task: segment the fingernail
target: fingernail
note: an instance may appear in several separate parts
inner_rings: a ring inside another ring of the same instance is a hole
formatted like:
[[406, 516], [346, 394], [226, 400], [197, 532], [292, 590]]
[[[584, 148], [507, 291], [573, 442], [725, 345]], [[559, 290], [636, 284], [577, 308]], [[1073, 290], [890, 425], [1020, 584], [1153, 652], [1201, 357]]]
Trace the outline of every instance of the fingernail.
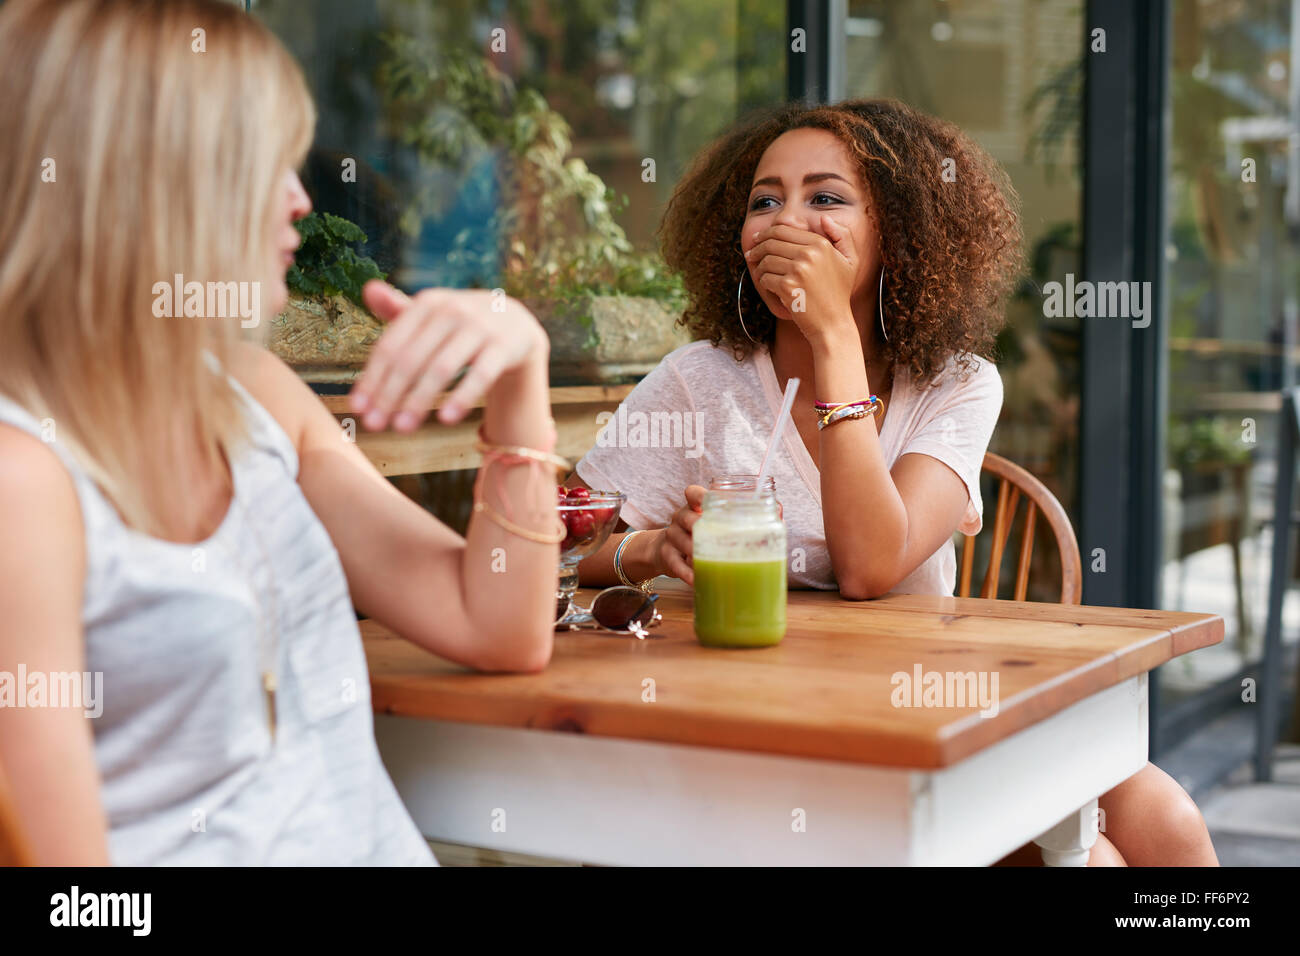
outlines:
[[365, 414], [363, 421], [367, 428], [373, 430], [377, 430], [383, 427], [385, 423], [385, 415], [380, 409], [376, 408]]
[[464, 413], [465, 409], [459, 402], [449, 401], [440, 408], [440, 417], [445, 421], [453, 421], [458, 420]]
[[366, 411], [370, 404], [370, 397], [366, 393], [359, 391], [352, 391], [350, 398], [350, 403], [352, 411], [357, 414], [362, 414]]
[[394, 427], [399, 430], [409, 430], [415, 427], [417, 419], [415, 413], [408, 411], [402, 411], [394, 419]]

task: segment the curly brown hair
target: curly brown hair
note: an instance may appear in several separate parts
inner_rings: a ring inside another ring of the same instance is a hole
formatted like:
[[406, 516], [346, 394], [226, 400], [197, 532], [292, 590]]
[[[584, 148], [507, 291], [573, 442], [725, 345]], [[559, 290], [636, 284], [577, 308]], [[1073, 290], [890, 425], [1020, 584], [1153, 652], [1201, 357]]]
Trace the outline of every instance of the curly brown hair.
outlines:
[[[881, 344], [890, 363], [907, 367], [915, 383], [934, 382], [952, 357], [966, 371], [974, 354], [992, 358], [994, 338], [1003, 321], [1002, 303], [1019, 276], [1023, 263], [1017, 196], [1001, 166], [954, 125], [892, 100], [854, 100], [828, 106], [786, 104], [758, 115], [722, 136], [698, 157], [674, 191], [660, 228], [664, 261], [681, 275], [691, 301], [680, 321], [698, 338], [730, 346], [739, 360], [753, 349], [736, 316], [736, 287], [746, 266], [738, 244], [756, 166], [767, 147], [783, 133], [800, 128], [824, 129], [841, 139], [858, 165], [881, 236], [887, 342]], [[748, 282], [742, 302], [750, 332], [759, 341], [770, 345], [777, 321]]]

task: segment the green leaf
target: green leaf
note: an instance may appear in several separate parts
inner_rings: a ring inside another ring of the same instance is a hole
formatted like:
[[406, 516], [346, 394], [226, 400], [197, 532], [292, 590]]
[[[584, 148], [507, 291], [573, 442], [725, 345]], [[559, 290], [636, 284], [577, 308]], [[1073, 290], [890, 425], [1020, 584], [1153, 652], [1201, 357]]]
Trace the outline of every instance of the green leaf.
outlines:
[[366, 241], [366, 235], [360, 227], [346, 218], [327, 213], [313, 212], [295, 224], [303, 240], [293, 265], [287, 273], [286, 284], [292, 290], [303, 296], [342, 295], [361, 305], [361, 290], [367, 280], [386, 277], [373, 259], [358, 253], [355, 246]]

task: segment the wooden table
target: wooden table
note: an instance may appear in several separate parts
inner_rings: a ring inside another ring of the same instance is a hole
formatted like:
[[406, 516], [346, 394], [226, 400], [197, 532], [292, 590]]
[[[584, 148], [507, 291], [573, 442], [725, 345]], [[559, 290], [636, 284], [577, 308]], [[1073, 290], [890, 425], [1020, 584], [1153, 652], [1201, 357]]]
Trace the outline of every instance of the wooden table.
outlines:
[[[557, 633], [552, 664], [538, 675], [480, 675], [440, 660], [369, 622], [362, 622], [380, 753], [415, 821], [429, 839], [601, 864], [986, 865], [1036, 838], [1049, 865], [1083, 865], [1096, 834], [1096, 798], [1146, 764], [1148, 736], [1147, 671], [1179, 655], [1223, 640], [1223, 620], [1216, 615], [913, 596], [852, 603], [826, 592], [791, 591], [786, 638], [778, 647], [747, 650], [704, 649], [693, 638], [691, 592], [675, 581], [658, 604], [666, 620], [647, 641], [582, 632]], [[944, 675], [941, 695], [907, 697], [916, 706], [901, 706], [905, 676], [933, 686], [932, 674]]]

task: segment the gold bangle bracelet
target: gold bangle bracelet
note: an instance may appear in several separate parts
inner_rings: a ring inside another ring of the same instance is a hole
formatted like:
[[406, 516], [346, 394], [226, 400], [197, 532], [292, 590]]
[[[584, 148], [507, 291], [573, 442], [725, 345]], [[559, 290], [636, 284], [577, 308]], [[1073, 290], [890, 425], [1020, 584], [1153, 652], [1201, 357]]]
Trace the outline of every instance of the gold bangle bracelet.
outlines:
[[473, 505], [473, 513], [481, 513], [508, 532], [532, 542], [543, 544], [557, 544], [563, 541], [567, 534], [567, 529], [563, 526], [563, 522], [559, 522], [560, 527], [558, 532], [550, 536], [521, 527], [498, 513], [484, 502], [480, 500]]
[[652, 583], [655, 577], [648, 578], [639, 583], [635, 582], [628, 577], [622, 566], [622, 555], [625, 548], [636, 535], [644, 533], [647, 529], [637, 529], [626, 533], [616, 549], [614, 557], [614, 567], [617, 575], [623, 585], [636, 588], [647, 593], [653, 593]]
[[484, 455], [508, 455], [526, 458], [534, 461], [552, 465], [558, 471], [568, 471], [571, 467], [570, 463], [562, 457], [523, 446], [510, 446], [489, 444], [481, 441], [475, 444], [475, 450]]

